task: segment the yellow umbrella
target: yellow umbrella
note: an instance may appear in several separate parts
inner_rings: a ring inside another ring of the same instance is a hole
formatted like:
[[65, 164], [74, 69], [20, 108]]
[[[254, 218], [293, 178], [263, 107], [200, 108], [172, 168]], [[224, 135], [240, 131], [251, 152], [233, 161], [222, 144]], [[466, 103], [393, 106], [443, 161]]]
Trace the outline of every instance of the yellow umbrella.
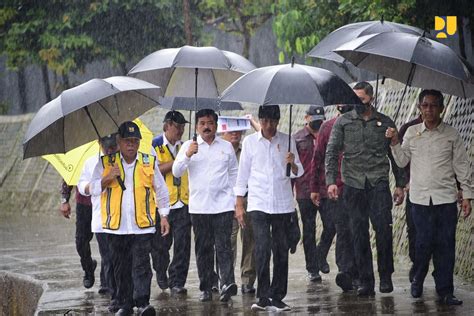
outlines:
[[[99, 155], [99, 145], [97, 139], [88, 143], [73, 149], [64, 154], [57, 154], [43, 155], [42, 157], [50, 163], [59, 173], [68, 185], [77, 185], [84, 164], [87, 159], [95, 154]], [[150, 153], [152, 144], [153, 134], [140, 119], [135, 119], [134, 121], [138, 126], [141, 132], [142, 138], [140, 144], [139, 151], [146, 153]]]

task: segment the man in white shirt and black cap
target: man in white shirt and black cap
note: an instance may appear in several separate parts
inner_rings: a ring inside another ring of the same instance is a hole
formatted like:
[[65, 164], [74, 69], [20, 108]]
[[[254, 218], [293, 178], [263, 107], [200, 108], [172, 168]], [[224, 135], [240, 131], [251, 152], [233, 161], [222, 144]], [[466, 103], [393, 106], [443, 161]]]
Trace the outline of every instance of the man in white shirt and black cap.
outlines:
[[[244, 216], [250, 216], [255, 240], [255, 247], [257, 278], [257, 292], [258, 302], [252, 305], [252, 310], [281, 311], [287, 311], [291, 308], [282, 301], [287, 293], [288, 274], [289, 226], [295, 208], [291, 182], [291, 178], [296, 178], [302, 176], [304, 172], [303, 167], [299, 159], [294, 140], [291, 140], [290, 152], [288, 152], [289, 135], [277, 131], [280, 115], [279, 105], [260, 106], [258, 115], [261, 128], [260, 131], [246, 137], [243, 142], [237, 181], [234, 191], [237, 197], [236, 210], [236, 217], [241, 226], [245, 226]], [[273, 251], [273, 279], [270, 281], [270, 258]], [[244, 197], [248, 190], [248, 197], [247, 214], [245, 214], [244, 203]], [[290, 178], [285, 174], [288, 162], [292, 168]]]
[[161, 229], [163, 236], [169, 232], [169, 225], [166, 217], [169, 212], [169, 193], [154, 156], [138, 152], [141, 136], [139, 128], [136, 124], [130, 121], [120, 124], [118, 142], [121, 151], [113, 155], [104, 156], [95, 168], [90, 185], [91, 196], [101, 195], [101, 211], [102, 227], [107, 234], [107, 240], [112, 258], [117, 289], [116, 297], [120, 308], [115, 315], [128, 315], [133, 314], [133, 306], [138, 306], [138, 315], [155, 315], [155, 309], [149, 304], [152, 273], [150, 263], [150, 254], [152, 238], [155, 231], [155, 210], [157, 206], [161, 217]]
[[234, 212], [235, 199], [232, 189], [235, 183], [238, 167], [234, 149], [230, 143], [216, 136], [218, 116], [213, 110], [204, 109], [196, 112], [197, 128], [198, 135], [197, 140], [189, 140], [184, 143], [177, 156], [172, 168], [173, 175], [180, 178], [187, 169], [189, 180], [189, 211], [195, 237], [195, 251], [201, 292], [200, 301], [204, 302], [212, 300], [212, 295], [214, 248], [217, 253], [217, 262], [220, 275], [221, 292], [220, 300], [224, 302], [229, 300], [231, 296], [238, 294], [234, 276], [231, 243], [232, 223]]

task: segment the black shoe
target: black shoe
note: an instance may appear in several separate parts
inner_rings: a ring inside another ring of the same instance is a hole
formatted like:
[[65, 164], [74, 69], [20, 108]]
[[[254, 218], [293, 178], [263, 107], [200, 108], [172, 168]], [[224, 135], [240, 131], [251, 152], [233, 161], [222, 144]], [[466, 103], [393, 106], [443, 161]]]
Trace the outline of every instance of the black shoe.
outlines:
[[157, 279], [157, 282], [160, 289], [165, 290], [169, 288], [168, 280], [165, 276], [165, 278]]
[[187, 289], [185, 287], [179, 286], [175, 286], [171, 288], [171, 294], [174, 295], [182, 295], [187, 294]]
[[327, 263], [326, 259], [321, 259], [319, 265], [319, 270], [324, 274], [328, 274], [330, 272], [330, 268], [328, 262]]
[[228, 285], [224, 285], [222, 288], [220, 296], [220, 301], [223, 302], [227, 302], [232, 297], [230, 296], [235, 296], [237, 293], [237, 285], [234, 283], [232, 283]]
[[212, 292], [210, 291], [203, 291], [199, 298], [199, 301], [204, 302], [211, 301], [212, 299]]
[[352, 280], [351, 276], [347, 273], [343, 272], [339, 272], [337, 275], [335, 281], [337, 286], [338, 285], [343, 291], [343, 292], [347, 292], [353, 289]]
[[458, 299], [453, 295], [452, 294], [448, 294], [448, 295], [441, 297], [439, 301], [440, 304], [451, 306], [452, 305], [462, 305], [463, 303], [463, 301]]
[[389, 277], [381, 277], [379, 287], [380, 292], [383, 293], [391, 293], [393, 290], [393, 285], [392, 281], [391, 276], [387, 276]]
[[308, 279], [312, 282], [321, 282], [322, 280], [322, 279], [318, 272], [314, 273], [308, 273]]
[[241, 290], [242, 294], [254, 294], [256, 291], [255, 287], [251, 285], [247, 284], [242, 284]]
[[415, 282], [412, 282], [411, 285], [411, 294], [413, 298], [418, 298], [422, 296], [423, 290], [423, 285], [420, 285]]
[[119, 309], [115, 314], [115, 316], [124, 316], [133, 315], [133, 309], [123, 308]]
[[109, 312], [114, 313], [118, 312], [120, 308], [118, 303], [119, 302], [114, 299], [115, 300], [112, 300], [110, 304], [107, 309], [108, 309]]
[[353, 278], [352, 281], [352, 285], [354, 290], [356, 290], [360, 287], [361, 283], [359, 278]]
[[137, 314], [140, 316], [155, 316], [156, 314], [156, 312], [153, 306], [149, 305], [148, 305], [144, 307], [139, 307], [137, 311]]
[[272, 305], [274, 308], [276, 312], [289, 311], [292, 309], [286, 304], [282, 301], [280, 300], [272, 299]]
[[373, 287], [366, 285], [360, 285], [357, 291], [357, 295], [360, 296], [373, 296], [375, 295], [375, 291], [374, 291]]
[[254, 311], [276, 311], [276, 308], [272, 306], [272, 304], [268, 298], [260, 298], [258, 302], [253, 304], [252, 303], [251, 310]]
[[111, 292], [109, 288], [101, 286], [100, 287], [98, 291], [99, 294], [104, 295], [109, 294]]
[[414, 278], [415, 272], [414, 266], [413, 263], [409, 271], [409, 279], [410, 283], [412, 283]]
[[83, 284], [86, 289], [90, 288], [94, 285], [95, 279], [94, 273], [97, 266], [97, 262], [96, 260], [92, 260], [92, 265], [91, 270], [90, 270], [86, 272], [83, 278]]

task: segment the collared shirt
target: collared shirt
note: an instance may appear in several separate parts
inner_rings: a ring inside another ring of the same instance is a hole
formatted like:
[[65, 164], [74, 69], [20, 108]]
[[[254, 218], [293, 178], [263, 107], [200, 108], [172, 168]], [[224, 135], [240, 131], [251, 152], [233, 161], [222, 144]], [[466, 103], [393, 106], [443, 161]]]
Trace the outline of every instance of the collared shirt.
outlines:
[[[173, 158], [175, 158], [182, 144], [181, 140], [176, 141], [174, 145], [171, 144], [166, 137], [164, 133], [163, 136], [163, 146], [167, 146]], [[179, 201], [169, 207], [171, 210], [181, 208], [185, 205], [181, 200]], [[156, 151], [152, 145], [151, 150], [151, 154], [157, 157], [157, 155]], [[159, 164], [158, 160], [157, 163]]]
[[[330, 135], [333, 127], [338, 117], [335, 117], [330, 120], [324, 122], [321, 126], [319, 131], [315, 149], [311, 166], [311, 172], [315, 176], [310, 178], [310, 184], [311, 192], [315, 192], [320, 194], [320, 198], [328, 198], [327, 190], [325, 172], [325, 158], [327, 145], [329, 141]], [[338, 171], [336, 179], [336, 184], [338, 187], [338, 193], [340, 197], [342, 193], [343, 183], [341, 178], [341, 174], [340, 170], [342, 161], [342, 152], [340, 152], [338, 160]]]
[[471, 171], [467, 153], [458, 131], [454, 128], [442, 122], [437, 127], [431, 130], [427, 129], [424, 123], [415, 125], [408, 128], [404, 137], [402, 145], [398, 144], [392, 147], [393, 154], [396, 162], [399, 166], [404, 167], [410, 162], [410, 202], [422, 205], [429, 205], [431, 200], [434, 205], [452, 203], [457, 200], [457, 194], [456, 177], [459, 182], [463, 191], [463, 198], [468, 199], [473, 199], [473, 189], [471, 181]]
[[[366, 120], [354, 110], [344, 114], [337, 119], [333, 127], [327, 148], [325, 164], [326, 170], [326, 185], [336, 184], [336, 180], [338, 172], [338, 161], [340, 152], [343, 151], [343, 158], [341, 168], [342, 179], [345, 184], [358, 189], [364, 189], [366, 180], [373, 186], [380, 181], [389, 181], [389, 174], [390, 166], [389, 159], [393, 161], [390, 150], [390, 140], [385, 137], [385, 133], [388, 127], [395, 127], [394, 122], [387, 116], [372, 109], [372, 115]], [[395, 177], [397, 187], [405, 187], [405, 182], [404, 172], [393, 162], [391, 167]]]
[[317, 175], [311, 172], [311, 163], [315, 147], [316, 140], [317, 140], [309, 130], [307, 126], [306, 126], [295, 133], [292, 137], [295, 141], [298, 154], [303, 167], [305, 172], [302, 176], [293, 180], [294, 187], [297, 199], [310, 199], [311, 192], [309, 183], [310, 183], [312, 178], [313, 178]]
[[295, 154], [295, 163], [298, 167], [298, 171], [296, 175], [292, 173], [289, 178], [286, 174], [286, 157], [288, 150], [288, 135], [283, 133], [279, 132], [270, 140], [264, 138], [261, 131], [248, 136], [243, 140], [237, 181], [234, 191], [237, 196], [245, 196], [248, 186], [248, 200], [247, 211], [260, 211], [271, 214], [294, 213], [295, 207], [290, 177], [294, 178], [302, 176], [304, 172], [303, 166], [300, 161], [294, 140], [292, 138], [290, 151]]
[[190, 196], [189, 201], [189, 213], [194, 214], [216, 214], [235, 210], [235, 199], [232, 189], [236, 181], [238, 166], [234, 149], [230, 143], [217, 136], [210, 145], [199, 136], [197, 137], [198, 148], [198, 152], [189, 158], [186, 156], [186, 152], [193, 140], [185, 141], [177, 156], [172, 168], [173, 175], [178, 178], [188, 169], [189, 189]]
[[[146, 228], [142, 229], [138, 227], [135, 219], [134, 184], [134, 175], [135, 165], [138, 157], [130, 164], [127, 163], [121, 153], [120, 155], [121, 160], [125, 173], [124, 184], [127, 189], [123, 191], [121, 207], [121, 215], [120, 226], [118, 230], [112, 230], [104, 229], [104, 232], [119, 235], [155, 233], [155, 227]], [[157, 162], [155, 163], [153, 184], [155, 192], [155, 197], [158, 210], [160, 215], [169, 215], [169, 193], [163, 177], [159, 170]], [[92, 196], [98, 196], [102, 193], [101, 182], [102, 175], [104, 168], [101, 163], [97, 163], [93, 173], [91, 183], [89, 188]]]
[[[91, 182], [92, 178], [93, 172], [97, 164], [100, 163], [99, 159], [99, 155], [94, 155], [85, 161], [77, 186], [77, 188], [81, 195], [86, 196], [91, 196], [85, 192], [86, 185]], [[92, 206], [92, 210], [91, 231], [94, 233], [103, 233], [104, 231], [102, 227], [101, 214], [101, 195], [95, 195], [91, 197]]]

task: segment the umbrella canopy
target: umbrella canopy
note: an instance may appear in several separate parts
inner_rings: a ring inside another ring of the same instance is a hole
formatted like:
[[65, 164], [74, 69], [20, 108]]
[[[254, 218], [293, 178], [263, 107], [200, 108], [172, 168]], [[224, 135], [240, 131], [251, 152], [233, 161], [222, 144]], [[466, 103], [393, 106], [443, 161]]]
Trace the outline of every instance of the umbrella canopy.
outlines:
[[64, 91], [56, 98], [43, 106], [37, 113], [32, 120], [25, 135], [23, 143], [24, 153], [24, 159], [48, 154], [68, 152], [72, 149], [103, 136], [116, 132], [119, 125], [124, 121], [132, 120], [157, 105], [160, 93], [160, 88], [150, 83], [130, 77], [119, 76], [102, 79], [93, 79], [76, 87]]
[[427, 89], [435, 89], [450, 94], [465, 98], [474, 96], [474, 86], [468, 82], [473, 79], [468, 63], [456, 54], [452, 49], [445, 45], [422, 36], [403, 33], [382, 33], [363, 36], [333, 50], [356, 66], [416, 87]]
[[314, 105], [353, 104], [360, 103], [360, 101], [348, 84], [332, 72], [324, 69], [310, 66], [295, 64], [284, 64], [259, 68], [247, 73], [237, 80], [225, 90], [221, 98], [222, 101], [232, 101], [253, 103], [259, 105], [283, 104], [292, 105]]
[[[243, 109], [239, 102], [222, 101], [216, 98], [205, 98], [199, 97], [197, 100], [197, 110], [206, 109], [211, 109], [215, 111], [240, 110], [244, 110]], [[191, 111], [195, 109], [195, 99], [188, 97], [160, 97], [160, 103], [162, 107], [167, 109], [174, 110], [187, 110]]]
[[[86, 160], [94, 155], [99, 155], [100, 148], [97, 139], [71, 150], [64, 154], [57, 154], [43, 155], [42, 157], [50, 163], [58, 172], [68, 185], [77, 185], [81, 173]], [[139, 126], [142, 137], [140, 144], [139, 151], [146, 153], [150, 153], [153, 136], [152, 132], [143, 124], [141, 120], [135, 118], [134, 122]]]
[[388, 22], [383, 20], [377, 21], [368, 21], [348, 24], [341, 27], [332, 32], [317, 44], [306, 56], [329, 60], [338, 63], [347, 62], [344, 57], [332, 51], [343, 44], [363, 36], [372, 34], [390, 32], [394, 32], [407, 33], [417, 35], [422, 35], [424, 31], [416, 27], [406, 25], [393, 22]]
[[[271, 66], [259, 68], [249, 72], [237, 80], [224, 91], [221, 99], [224, 101], [234, 101], [252, 103], [259, 105], [285, 104], [290, 105], [289, 134], [288, 151], [290, 151], [292, 107], [294, 105], [318, 105], [347, 104], [355, 104], [360, 103], [359, 99], [350, 87], [343, 80], [333, 73], [324, 69], [304, 65], [294, 64], [294, 57], [291, 64]], [[287, 176], [290, 176], [290, 163], [287, 166]]]
[[[195, 97], [195, 87], [196, 89], [197, 97], [216, 98], [221, 95], [224, 89], [243, 74], [256, 68], [253, 64], [243, 57], [235, 53], [218, 49], [214, 47], [202, 47], [184, 46], [179, 48], [172, 48], [159, 50], [149, 55], [144, 58], [130, 70], [129, 75], [151, 82], [162, 87], [163, 96]], [[198, 75], [199, 80], [195, 79]]]

